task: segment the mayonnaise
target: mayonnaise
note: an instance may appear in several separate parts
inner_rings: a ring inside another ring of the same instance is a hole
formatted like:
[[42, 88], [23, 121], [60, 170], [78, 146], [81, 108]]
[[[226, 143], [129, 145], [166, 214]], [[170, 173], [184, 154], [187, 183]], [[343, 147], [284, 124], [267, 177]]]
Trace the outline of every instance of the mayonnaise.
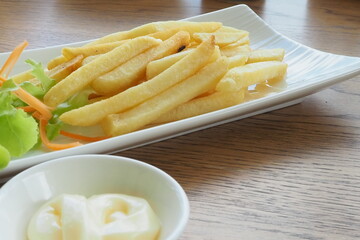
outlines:
[[157, 239], [160, 229], [160, 224], [159, 220], [146, 200], [141, 198], [120, 194], [107, 194], [94, 196], [88, 199], [82, 196], [65, 194], [51, 200], [41, 207], [32, 218], [28, 226], [28, 239], [31, 240], [152, 240]]

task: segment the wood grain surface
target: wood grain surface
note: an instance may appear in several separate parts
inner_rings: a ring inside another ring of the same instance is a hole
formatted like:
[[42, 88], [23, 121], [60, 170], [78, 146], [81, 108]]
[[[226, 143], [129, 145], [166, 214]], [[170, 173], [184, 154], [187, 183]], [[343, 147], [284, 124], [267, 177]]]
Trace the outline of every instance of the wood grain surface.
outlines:
[[[317, 240], [328, 239], [341, 240], [360, 239], [360, 76], [359, 76], [308, 97], [300, 104], [290, 107], [138, 148], [119, 153], [118, 155], [134, 158], [154, 165], [168, 172], [183, 186], [189, 197], [191, 206], [190, 220], [181, 239], [226, 240], [293, 240], [306, 239]], [[249, 6], [277, 31], [301, 43], [320, 50], [345, 55], [360, 57], [360, 0], [290, 0], [217, 1], [211, 0], [135, 0], [131, 1], [59, 0], [8, 1], [2, 0], [0, 4], [0, 52], [10, 51], [15, 45], [26, 38], [30, 43], [30, 48], [43, 47], [97, 38], [106, 34], [130, 28], [152, 21], [180, 19], [243, 3]]]

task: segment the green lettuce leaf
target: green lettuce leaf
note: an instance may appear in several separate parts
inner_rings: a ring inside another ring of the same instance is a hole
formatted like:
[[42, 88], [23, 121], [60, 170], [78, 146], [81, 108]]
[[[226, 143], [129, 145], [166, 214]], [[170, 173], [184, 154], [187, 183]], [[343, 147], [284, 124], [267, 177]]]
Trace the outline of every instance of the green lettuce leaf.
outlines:
[[2, 169], [6, 167], [10, 161], [10, 154], [8, 150], [4, 147], [1, 144], [0, 147], [0, 169]]
[[0, 144], [7, 149], [11, 156], [20, 156], [28, 151], [37, 143], [38, 137], [38, 125], [34, 118], [28, 115], [22, 110], [17, 109], [12, 106], [11, 85], [11, 81], [6, 81], [3, 85], [0, 90]]
[[26, 81], [20, 84], [20, 86], [26, 91], [32, 95], [39, 99], [42, 99], [46, 92], [39, 86], [35, 86], [35, 85], [29, 82]]
[[[19, 85], [19, 86], [32, 95], [39, 99], [42, 99], [45, 94], [45, 92], [41, 87], [33, 85], [32, 83], [26, 81], [20, 84]], [[28, 104], [27, 104], [17, 97], [16, 95], [12, 94], [12, 105], [15, 107], [19, 107], [28, 106]], [[7, 82], [10, 80], [6, 81]]]
[[[14, 82], [14, 81], [10, 79], [6, 81], [5, 81], [1, 87], [0, 90], [0, 92], [9, 92], [14, 91], [18, 89], [18, 87]], [[1, 105], [0, 107], [1, 109]]]
[[46, 125], [46, 130], [47, 136], [49, 140], [53, 140], [55, 137], [59, 135], [60, 131], [64, 124], [59, 118], [54, 118], [53, 116], [53, 118], [49, 120], [47, 127]]
[[29, 64], [32, 68], [32, 75], [40, 81], [41, 83], [42, 88], [45, 94], [52, 86], [56, 85], [56, 81], [50, 78], [46, 75], [43, 67], [41, 63], [38, 63], [30, 59], [27, 59], [25, 62]]
[[68, 101], [67, 101], [59, 105], [53, 112], [53, 116], [49, 121], [47, 127], [47, 136], [49, 140], [53, 140], [56, 136], [58, 136], [61, 129], [64, 125], [64, 124], [59, 118], [60, 115], [66, 112], [83, 106], [87, 104], [88, 104], [88, 98], [89, 94], [93, 91], [89, 90], [84, 90], [72, 96]]

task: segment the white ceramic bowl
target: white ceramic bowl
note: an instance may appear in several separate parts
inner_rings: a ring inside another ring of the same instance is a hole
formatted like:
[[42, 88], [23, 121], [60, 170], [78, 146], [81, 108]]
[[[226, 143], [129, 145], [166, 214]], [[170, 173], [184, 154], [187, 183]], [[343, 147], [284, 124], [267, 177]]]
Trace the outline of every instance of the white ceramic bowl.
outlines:
[[189, 202], [183, 189], [172, 177], [155, 167], [139, 161], [127, 158], [107, 155], [78, 155], [54, 160], [37, 165], [17, 175], [4, 185], [0, 190], [0, 239], [17, 240], [26, 240], [26, 228], [31, 217], [40, 206], [50, 199], [61, 194], [80, 194], [89, 197], [96, 194], [113, 193], [120, 193], [132, 195], [144, 198], [148, 201], [161, 221], [162, 227], [159, 240], [174, 240], [178, 238], [184, 229], [189, 216]]

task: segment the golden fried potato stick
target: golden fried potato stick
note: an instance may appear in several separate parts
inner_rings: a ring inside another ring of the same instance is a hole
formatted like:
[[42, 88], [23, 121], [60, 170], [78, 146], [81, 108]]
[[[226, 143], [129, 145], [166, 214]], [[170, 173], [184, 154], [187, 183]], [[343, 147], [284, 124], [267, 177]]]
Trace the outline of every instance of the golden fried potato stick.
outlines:
[[[124, 31], [113, 33], [98, 39], [85, 45], [86, 47], [101, 44], [115, 42], [147, 35], [156, 33], [160, 33], [153, 37], [164, 40], [171, 36], [178, 31], [183, 30], [191, 32], [213, 32], [222, 27], [222, 23], [218, 22], [204, 22], [200, 23], [196, 22], [178, 21], [164, 21], [160, 22], [149, 23], [132, 29], [128, 31]], [[47, 67], [49, 70], [68, 60], [65, 56], [61, 55], [49, 61]], [[161, 33], [159, 32], [172, 29], [172, 30], [167, 32]]]
[[208, 41], [204, 42], [194, 51], [157, 76], [150, 80], [128, 89], [105, 100], [99, 101], [65, 113], [59, 117], [62, 121], [71, 125], [80, 126], [89, 126], [97, 124], [109, 114], [120, 113], [137, 105], [156, 95], [187, 78], [194, 74], [207, 63], [213, 53], [215, 48], [214, 39], [209, 39]]
[[98, 54], [100, 55], [87, 56], [89, 57], [84, 58], [82, 62], [82, 66], [83, 66], [89, 63], [98, 57], [104, 54]]
[[[103, 37], [87, 45], [87, 46], [101, 43], [105, 43], [124, 40], [146, 35], [167, 30], [173, 28], [183, 27], [191, 25], [195, 26], [199, 26], [199, 23], [183, 21], [163, 21], [161, 22], [155, 22], [146, 24], [135, 28], [131, 30], [111, 34]], [[209, 28], [214, 29], [214, 31], [222, 26], [222, 23], [218, 22], [204, 22], [203, 25], [204, 27], [199, 29], [202, 30]]]
[[82, 55], [78, 55], [70, 60], [56, 67], [49, 71], [49, 77], [50, 77], [58, 81], [62, 80], [64, 78], [74, 71], [80, 67], [82, 62], [84, 58]]
[[[63, 63], [52, 69], [48, 71], [45, 70], [46, 75], [53, 79], [57, 81], [59, 81], [63, 79], [74, 71], [81, 66], [81, 63], [83, 58], [81, 55], [68, 61]], [[36, 85], [41, 83], [31, 74], [32, 70], [28, 70], [28, 71], [15, 75], [11, 77], [14, 81], [15, 83], [19, 84], [23, 82], [28, 81]]]
[[220, 81], [216, 87], [216, 91], [221, 92], [230, 92], [242, 90], [238, 88], [236, 81], [232, 78], [225, 78], [224, 76], [224, 78], [220, 80]]
[[63, 63], [69, 60], [70, 59], [65, 58], [62, 54], [61, 56], [56, 57], [49, 61], [47, 65], [47, 69], [50, 70]]
[[113, 136], [125, 134], [139, 129], [151, 123], [165, 113], [188, 101], [201, 94], [213, 89], [222, 76], [226, 73], [228, 65], [226, 57], [223, 57], [212, 63], [207, 65], [201, 69], [194, 75], [166, 90], [158, 95], [127, 111], [119, 114], [112, 114], [108, 116], [102, 121], [102, 125], [104, 132], [108, 135]]
[[195, 33], [194, 32], [193, 37], [196, 41], [201, 42], [207, 39], [211, 36], [215, 36], [215, 44], [216, 44], [221, 47], [235, 42], [244, 37], [244, 33], [240, 32], [222, 32], [206, 33], [200, 32], [202, 33]]
[[31, 70], [31, 69], [24, 72], [22, 72], [18, 74], [11, 76], [11, 78], [15, 83], [19, 84], [26, 81], [33, 79], [34, 77], [31, 72], [33, 71]]
[[59, 81], [63, 80], [65, 78], [80, 67], [83, 59], [83, 57], [82, 55], [78, 55], [70, 60], [61, 64], [47, 72], [47, 75], [52, 79]]
[[230, 91], [239, 90], [247, 87], [254, 84], [258, 84], [263, 82], [280, 76], [285, 76], [287, 68], [287, 64], [282, 62], [274, 61], [268, 61], [266, 62], [261, 62], [248, 64], [243, 66], [237, 67], [230, 69], [220, 82], [219, 82], [215, 90], [222, 91]]
[[221, 23], [217, 22], [184, 22], [184, 25], [176, 27], [171, 28], [166, 30], [153, 33], [148, 35], [149, 36], [163, 40], [165, 40], [180, 31], [184, 31], [188, 32], [191, 36], [195, 33], [200, 33], [198, 32], [205, 33], [210, 33], [214, 32], [222, 26]]
[[71, 59], [78, 55], [82, 55], [85, 57], [102, 54], [106, 53], [123, 44], [129, 40], [122, 40], [124, 41], [119, 41], [108, 43], [99, 44], [95, 45], [78, 47], [66, 47], [62, 49], [62, 53], [67, 59]]
[[283, 49], [277, 48], [279, 49], [269, 49], [255, 50], [250, 52], [249, 55], [247, 62], [248, 63], [260, 62], [267, 61], [282, 61], [284, 57], [285, 53], [285, 50]]
[[235, 42], [234, 42], [223, 47], [224, 50], [234, 48], [238, 46], [249, 45], [250, 43], [250, 41], [249, 36], [245, 36], [241, 38]]
[[94, 80], [91, 85], [96, 92], [103, 95], [110, 94], [122, 91], [134, 85], [139, 80], [145, 77], [146, 73], [146, 67], [149, 62], [153, 60], [161, 58], [177, 52], [180, 47], [185, 46], [189, 43], [190, 39], [190, 34], [184, 31], [180, 31], [174, 35], [157, 46], [149, 49], [143, 53], [138, 55], [107, 73], [95, 79]]
[[[141, 36], [143, 36], [170, 28], [180, 25], [177, 21], [169, 21], [167, 22], [161, 22], [149, 23], [132, 29], [128, 31], [123, 31], [115, 33], [113, 33], [98, 39], [94, 41], [84, 45], [84, 47], [89, 47], [95, 45], [110, 43], [135, 38]], [[49, 70], [68, 60], [69, 59], [64, 56], [64, 54], [53, 59], [48, 63], [47, 67]]]
[[190, 49], [188, 50], [184, 50], [178, 53], [170, 55], [160, 59], [151, 61], [147, 66], [146, 69], [146, 78], [149, 79], [153, 78], [154, 77], [162, 72], [166, 69], [170, 67], [178, 61], [187, 55], [191, 52], [195, 50], [194, 49]]
[[244, 89], [239, 91], [223, 92], [216, 92], [207, 96], [196, 98], [179, 106], [168, 112], [160, 116], [159, 118], [152, 122], [152, 124], [161, 124], [180, 120], [196, 116], [218, 110], [239, 104], [244, 101]]
[[242, 45], [244, 46], [239, 46], [231, 48], [221, 48], [221, 54], [224, 56], [231, 57], [240, 54], [245, 54], [250, 52], [251, 50], [251, 48], [247, 45]]
[[[148, 64], [146, 68], [146, 79], [150, 79], [154, 77], [162, 72], [171, 66], [194, 50], [195, 49], [189, 49], [182, 52], [168, 56], [167, 57], [156, 60], [153, 61]], [[218, 46], [215, 46], [215, 49], [213, 54], [209, 60], [209, 62], [212, 62], [218, 59], [221, 55], [220, 50]]]
[[245, 35], [249, 35], [249, 32], [244, 30], [239, 29], [227, 26], [223, 26], [221, 27], [215, 31], [218, 32], [240, 32], [244, 34]]
[[238, 67], [246, 64], [246, 63], [248, 59], [248, 58], [247, 54], [238, 54], [240, 55], [231, 56], [233, 57], [228, 57], [229, 61], [229, 69], [236, 67]]
[[45, 104], [51, 107], [55, 107], [59, 104], [65, 101], [74, 94], [90, 84], [93, 79], [111, 70], [151, 47], [158, 45], [162, 41], [149, 37], [140, 37], [132, 40], [97, 58], [88, 64], [81, 67], [50, 89], [44, 97]]

